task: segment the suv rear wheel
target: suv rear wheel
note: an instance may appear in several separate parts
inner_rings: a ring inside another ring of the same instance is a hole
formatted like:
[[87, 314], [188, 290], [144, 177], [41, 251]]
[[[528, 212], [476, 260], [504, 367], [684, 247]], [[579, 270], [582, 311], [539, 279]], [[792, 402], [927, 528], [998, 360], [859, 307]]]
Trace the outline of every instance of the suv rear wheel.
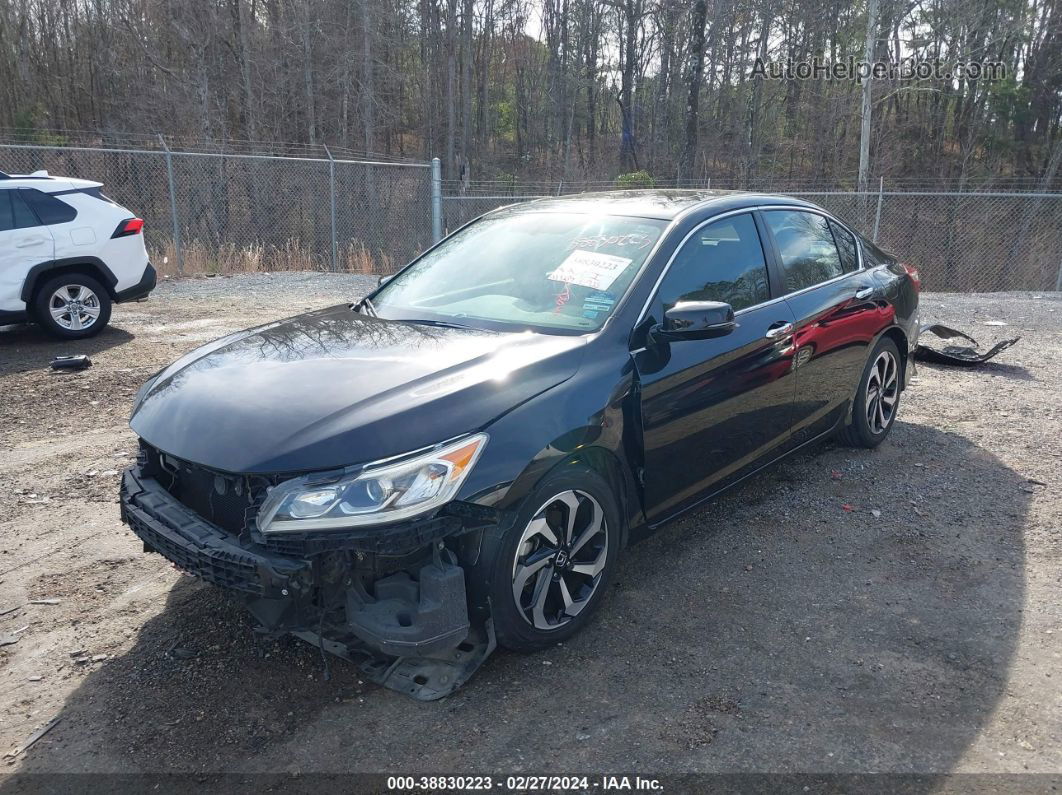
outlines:
[[79, 273], [70, 273], [48, 279], [38, 290], [33, 305], [35, 320], [54, 336], [66, 339], [81, 339], [93, 336], [101, 331], [108, 323], [111, 313], [111, 300], [105, 289], [95, 278]]

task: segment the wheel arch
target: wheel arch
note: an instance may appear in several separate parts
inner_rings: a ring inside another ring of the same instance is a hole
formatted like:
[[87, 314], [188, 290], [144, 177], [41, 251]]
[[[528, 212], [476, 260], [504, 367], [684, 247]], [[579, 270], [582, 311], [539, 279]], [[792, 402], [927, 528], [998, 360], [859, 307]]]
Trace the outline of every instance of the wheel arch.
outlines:
[[908, 362], [910, 354], [908, 337], [902, 328], [897, 325], [893, 325], [882, 331], [874, 342], [875, 347], [882, 338], [891, 338], [897, 347], [900, 355], [901, 363], [901, 369], [900, 388], [902, 392], [906, 387]]
[[94, 257], [76, 257], [48, 261], [37, 264], [30, 269], [24, 281], [20, 297], [27, 306], [28, 311], [32, 313], [32, 307], [39, 289], [48, 279], [61, 275], [75, 273], [91, 277], [99, 281], [104, 287], [112, 301], [118, 299], [115, 290], [118, 279], [101, 259]]
[[574, 466], [586, 466], [602, 477], [613, 491], [622, 517], [621, 549], [627, 545], [635, 516], [640, 508], [632, 472], [611, 449], [598, 445], [581, 446], [566, 453], [558, 453], [556, 446], [550, 445], [513, 481], [508, 490], [506, 502], [513, 504], [521, 500], [547, 478]]
[[551, 472], [561, 467], [583, 464], [599, 474], [612, 488], [618, 504], [623, 522], [620, 547], [624, 549], [628, 545], [631, 521], [632, 507], [639, 505], [629, 467], [625, 467], [614, 452], [599, 446], [591, 446], [571, 455], [557, 465]]
[[[908, 337], [901, 326], [891, 325], [880, 331], [873, 339], [867, 350], [868, 359], [882, 338], [889, 338], [895, 343], [900, 354], [900, 363], [901, 368], [900, 387], [902, 392], [906, 387], [908, 359], [910, 354]], [[854, 394], [848, 401], [848, 405], [844, 415], [843, 423], [846, 425], [852, 421], [855, 399]]]

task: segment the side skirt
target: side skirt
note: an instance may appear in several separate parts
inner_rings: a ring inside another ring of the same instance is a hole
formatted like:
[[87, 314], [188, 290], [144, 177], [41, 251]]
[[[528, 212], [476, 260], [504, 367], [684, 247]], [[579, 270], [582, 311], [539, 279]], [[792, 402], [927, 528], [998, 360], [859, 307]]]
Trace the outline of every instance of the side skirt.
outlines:
[[653, 530], [700, 506], [775, 464], [815, 443], [827, 438], [836, 432], [837, 428], [845, 422], [846, 416], [843, 412], [835, 425], [819, 434], [776, 456], [737, 479], [717, 490], [710, 492], [698, 500], [658, 521], [648, 523], [648, 529]]
[[0, 310], [0, 326], [5, 325], [24, 323], [29, 322], [30, 319], [27, 311], [16, 311]]

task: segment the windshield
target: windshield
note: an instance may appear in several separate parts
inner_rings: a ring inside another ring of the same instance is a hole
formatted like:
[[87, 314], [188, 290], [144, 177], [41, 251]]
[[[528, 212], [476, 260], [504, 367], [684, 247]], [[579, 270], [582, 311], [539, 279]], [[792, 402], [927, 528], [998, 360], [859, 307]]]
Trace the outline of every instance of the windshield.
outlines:
[[526, 328], [586, 331], [598, 330], [610, 315], [666, 226], [666, 222], [632, 217], [527, 212], [486, 217], [459, 231], [392, 279], [372, 297], [371, 308], [381, 317], [392, 319], [430, 320], [476, 326], [478, 321]]

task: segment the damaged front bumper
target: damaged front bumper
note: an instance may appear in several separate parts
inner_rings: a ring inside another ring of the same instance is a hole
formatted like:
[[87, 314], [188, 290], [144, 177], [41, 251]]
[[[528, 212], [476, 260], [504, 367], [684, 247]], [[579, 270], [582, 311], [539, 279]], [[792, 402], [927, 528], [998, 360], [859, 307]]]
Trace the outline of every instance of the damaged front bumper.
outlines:
[[499, 513], [475, 505], [453, 504], [442, 515], [389, 527], [364, 528], [355, 533], [263, 537], [255, 528], [236, 535], [216, 526], [185, 506], [137, 465], [123, 473], [120, 498], [122, 519], [144, 543], [145, 550], [157, 552], [185, 571], [238, 595], [259, 623], [261, 632], [273, 634], [291, 633], [328, 651], [359, 663], [368, 678], [426, 701], [444, 696], [466, 681], [495, 647], [489, 612], [482, 606], [471, 610], [460, 556], [476, 545], [476, 532], [498, 525]]

